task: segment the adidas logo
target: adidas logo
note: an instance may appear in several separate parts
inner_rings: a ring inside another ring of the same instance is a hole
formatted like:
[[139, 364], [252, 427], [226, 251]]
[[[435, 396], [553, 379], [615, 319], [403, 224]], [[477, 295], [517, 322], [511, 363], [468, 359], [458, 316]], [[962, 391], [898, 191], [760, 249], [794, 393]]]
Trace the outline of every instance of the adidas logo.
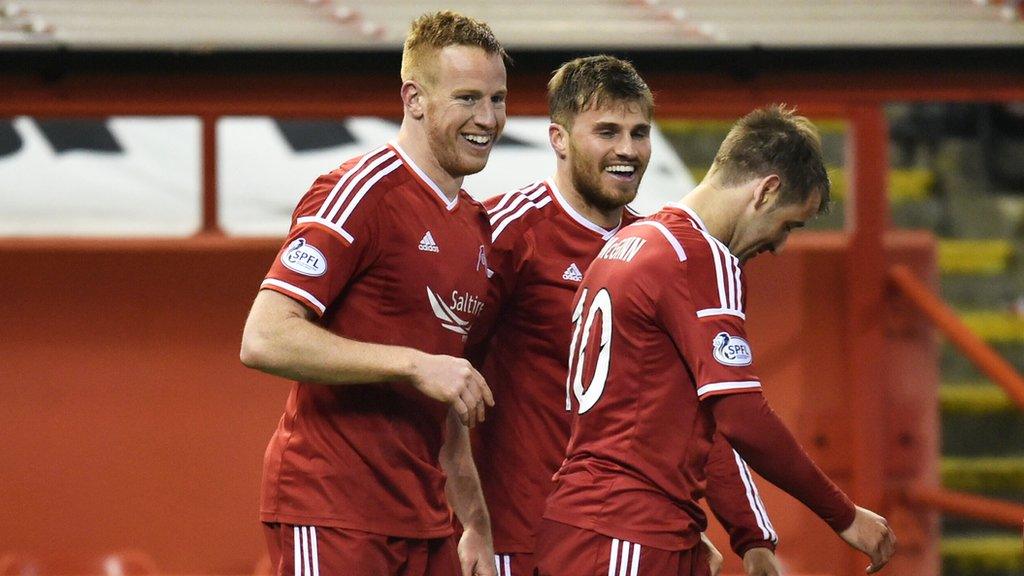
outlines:
[[424, 251], [438, 253], [439, 249], [434, 240], [430, 232], [428, 230], [420, 241], [418, 246], [419, 250]]
[[581, 272], [575, 263], [571, 263], [565, 271], [562, 276], [563, 279], [578, 282], [582, 281], [583, 277]]

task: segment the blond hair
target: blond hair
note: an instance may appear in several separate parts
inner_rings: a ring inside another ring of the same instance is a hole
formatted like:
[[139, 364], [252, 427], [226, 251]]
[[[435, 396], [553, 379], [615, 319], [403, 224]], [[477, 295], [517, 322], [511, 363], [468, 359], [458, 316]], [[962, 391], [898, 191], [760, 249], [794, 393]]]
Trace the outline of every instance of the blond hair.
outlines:
[[441, 11], [422, 15], [413, 22], [404, 44], [401, 68], [401, 81], [416, 80], [430, 84], [434, 81], [436, 53], [448, 46], [457, 45], [477, 47], [490, 54], [499, 54], [504, 61], [509, 61], [508, 54], [496, 38], [488, 25], [482, 21], [465, 16], [452, 11]]

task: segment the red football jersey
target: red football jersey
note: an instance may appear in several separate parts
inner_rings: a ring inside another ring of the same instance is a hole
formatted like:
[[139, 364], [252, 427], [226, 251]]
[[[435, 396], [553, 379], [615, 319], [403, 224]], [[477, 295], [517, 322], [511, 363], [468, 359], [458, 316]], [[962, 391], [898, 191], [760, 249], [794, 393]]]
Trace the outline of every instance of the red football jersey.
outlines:
[[544, 517], [618, 538], [670, 551], [694, 547], [707, 521], [697, 502], [704, 494], [705, 470], [715, 428], [712, 416], [699, 400], [713, 395], [760, 391], [761, 385], [753, 371], [753, 358], [744, 330], [744, 282], [739, 262], [722, 243], [711, 236], [695, 213], [680, 207], [667, 207], [650, 218], [622, 229], [608, 242], [591, 265], [573, 303], [573, 330], [565, 401], [573, 410], [571, 439]]
[[[432, 354], [463, 355], [468, 330], [484, 306], [489, 274], [485, 257], [491, 231], [483, 207], [462, 191], [451, 202], [395, 143], [354, 159], [318, 179], [297, 206], [288, 238], [261, 286], [296, 299], [318, 315], [320, 325], [335, 334], [358, 341], [413, 347]], [[292, 387], [282, 419], [266, 450], [261, 501], [261, 521], [332, 526], [401, 537], [430, 539], [452, 533], [450, 510], [444, 497], [445, 477], [439, 465], [448, 406], [426, 397], [405, 383], [330, 386], [299, 382]]]
[[[564, 198], [549, 179], [485, 201], [493, 231], [490, 263], [495, 273], [488, 303], [488, 322], [494, 325], [481, 371], [495, 396], [495, 406], [476, 431], [477, 449], [474, 454], [491, 517], [495, 549], [501, 552], [533, 552], [535, 527], [543, 512], [544, 502], [552, 487], [551, 476], [561, 463], [569, 433], [570, 414], [564, 410], [564, 385], [568, 362], [568, 347], [572, 326], [568, 319], [573, 297], [587, 267], [607, 240], [619, 229], [606, 230], [584, 218]], [[622, 216], [625, 224], [635, 221], [637, 216], [627, 212]]]

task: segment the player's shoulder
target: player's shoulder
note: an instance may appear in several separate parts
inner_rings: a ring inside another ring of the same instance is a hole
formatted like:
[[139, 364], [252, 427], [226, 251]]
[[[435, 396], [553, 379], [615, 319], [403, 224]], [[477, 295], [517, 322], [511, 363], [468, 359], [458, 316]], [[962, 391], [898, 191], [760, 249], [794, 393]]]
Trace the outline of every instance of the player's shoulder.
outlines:
[[696, 213], [686, 207], [672, 206], [658, 213], [659, 220], [666, 223], [666, 228], [670, 228], [686, 255], [686, 273], [691, 292], [697, 304], [701, 306], [701, 313], [708, 314], [724, 311], [742, 316], [743, 304], [743, 289], [742, 268], [740, 260], [729, 251], [728, 247], [712, 235]]
[[548, 219], [549, 211], [554, 209], [550, 185], [547, 181], [538, 181], [493, 197], [484, 201], [492, 233], [492, 242], [496, 245], [513, 243], [527, 232]]
[[362, 155], [349, 159], [333, 170], [320, 175], [299, 202], [293, 215], [296, 223], [312, 223], [327, 227], [347, 237], [346, 227], [372, 213], [386, 196], [385, 192], [402, 185], [409, 179], [407, 170], [402, 170], [404, 159], [391, 146], [381, 146]]
[[632, 206], [626, 205], [623, 209], [621, 222], [621, 226], [624, 227], [632, 224], [644, 219], [644, 215], [637, 211]]

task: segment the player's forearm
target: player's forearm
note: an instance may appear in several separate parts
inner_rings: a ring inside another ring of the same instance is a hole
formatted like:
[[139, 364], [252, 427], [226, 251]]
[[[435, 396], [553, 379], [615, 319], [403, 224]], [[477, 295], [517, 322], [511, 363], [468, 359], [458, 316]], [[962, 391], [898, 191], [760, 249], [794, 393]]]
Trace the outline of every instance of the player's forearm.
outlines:
[[256, 299], [244, 330], [240, 358], [246, 366], [289, 379], [333, 385], [404, 380], [410, 378], [424, 353], [408, 348], [359, 342], [334, 335], [311, 321], [302, 306], [276, 293], [262, 291]]
[[489, 541], [491, 537], [491, 530], [489, 516], [484, 499], [477, 471], [472, 456], [468, 429], [460, 424], [459, 419], [450, 413], [447, 439], [441, 453], [440, 463], [447, 476], [446, 493], [449, 503], [465, 529], [475, 530]]
[[734, 394], [711, 400], [711, 408], [719, 431], [724, 435], [735, 450], [763, 477], [801, 501], [838, 532], [847, 528], [853, 520], [855, 511], [853, 503], [812, 461], [760, 394]]
[[756, 548], [775, 549], [776, 535], [748, 467], [736, 454], [722, 434], [716, 434], [705, 467], [706, 484], [705, 497], [711, 510], [729, 534], [730, 546], [737, 556], [741, 558], [750, 550]]

